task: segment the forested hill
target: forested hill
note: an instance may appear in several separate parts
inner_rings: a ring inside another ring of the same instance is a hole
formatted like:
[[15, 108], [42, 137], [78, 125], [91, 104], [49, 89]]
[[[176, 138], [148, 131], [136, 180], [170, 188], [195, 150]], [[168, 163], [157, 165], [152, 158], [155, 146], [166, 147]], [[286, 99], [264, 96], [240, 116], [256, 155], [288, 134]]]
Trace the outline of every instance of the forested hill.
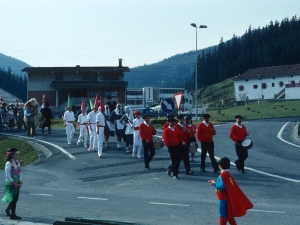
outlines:
[[18, 75], [25, 75], [27, 74], [20, 71], [25, 68], [31, 66], [22, 61], [6, 55], [0, 53], [0, 68], [3, 70], [7, 71], [10, 66], [10, 68], [12, 73]]
[[[228, 78], [236, 76], [250, 69], [254, 68], [295, 64], [300, 63], [300, 20], [296, 15], [290, 19], [286, 18], [281, 21], [270, 22], [269, 24], [262, 28], [259, 27], [254, 29], [250, 26], [241, 37], [235, 35], [228, 41], [224, 42], [222, 37], [220, 43], [203, 51], [199, 51], [197, 63], [198, 69], [198, 87], [205, 86], [220, 82]], [[125, 75], [125, 79], [128, 81], [130, 87], [160, 86], [159, 81], [163, 81], [163, 87], [186, 87], [192, 92], [194, 88], [194, 75], [195, 50], [187, 53], [175, 55], [158, 63], [132, 68], [130, 72]]]

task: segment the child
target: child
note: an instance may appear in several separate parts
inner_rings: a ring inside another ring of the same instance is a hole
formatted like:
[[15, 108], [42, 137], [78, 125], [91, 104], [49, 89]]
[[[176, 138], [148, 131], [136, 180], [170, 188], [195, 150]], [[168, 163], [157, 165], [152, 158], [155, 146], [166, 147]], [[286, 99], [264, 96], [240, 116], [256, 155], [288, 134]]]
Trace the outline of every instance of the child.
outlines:
[[216, 193], [219, 201], [218, 205], [220, 220], [219, 225], [226, 225], [228, 220], [230, 225], [235, 225], [237, 224], [234, 217], [240, 217], [246, 215], [246, 210], [251, 209], [253, 205], [248, 198], [247, 198], [230, 174], [228, 170], [230, 167], [230, 160], [226, 157], [224, 157], [219, 160], [219, 168], [221, 169], [221, 173], [217, 180], [218, 181], [212, 180], [208, 180], [209, 185], [216, 187]]
[[21, 167], [19, 161], [18, 163], [19, 151], [15, 148], [11, 148], [6, 152], [6, 156], [5, 173], [6, 177], [4, 195], [2, 202], [6, 203], [10, 203], [5, 211], [8, 217], [10, 215], [10, 219], [17, 220], [21, 220], [21, 217], [18, 217], [15, 212], [16, 210], [16, 205], [18, 200], [19, 194], [19, 190], [22, 186], [22, 182]]

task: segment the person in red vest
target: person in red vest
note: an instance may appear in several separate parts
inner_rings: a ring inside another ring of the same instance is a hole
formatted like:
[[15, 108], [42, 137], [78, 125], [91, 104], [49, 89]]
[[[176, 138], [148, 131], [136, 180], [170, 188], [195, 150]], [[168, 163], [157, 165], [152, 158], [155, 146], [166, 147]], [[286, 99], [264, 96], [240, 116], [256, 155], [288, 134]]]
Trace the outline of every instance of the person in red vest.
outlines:
[[219, 160], [219, 168], [221, 169], [221, 173], [217, 180], [208, 180], [209, 185], [216, 187], [216, 194], [219, 201], [218, 204], [218, 209], [220, 218], [218, 223], [221, 225], [226, 225], [228, 220], [230, 225], [235, 225], [237, 224], [234, 217], [241, 217], [245, 215], [247, 210], [253, 208], [253, 204], [251, 202], [243, 192], [229, 172], [230, 164], [230, 160], [226, 157], [224, 157]]
[[[139, 128], [139, 132], [142, 142], [144, 150], [144, 157], [145, 169], [148, 170], [150, 169], [149, 164], [154, 156], [155, 154], [155, 152], [153, 140], [153, 135], [157, 134], [156, 133], [156, 131], [154, 128], [150, 123], [150, 115], [145, 115], [143, 119], [144, 119], [144, 122], [140, 124]], [[149, 154], [150, 152], [150, 156]]]
[[188, 138], [190, 130], [185, 127], [184, 114], [183, 116], [182, 114], [177, 116], [178, 122], [175, 126], [175, 129], [179, 130], [180, 134], [179, 139], [180, 143], [180, 147], [182, 158], [184, 162], [185, 169], [186, 175], [194, 174], [192, 173], [194, 172], [190, 169], [189, 154], [189, 138]]
[[242, 144], [243, 140], [249, 135], [247, 132], [246, 128], [242, 123], [241, 125], [243, 117], [241, 115], [237, 115], [235, 116], [236, 122], [237, 123], [233, 125], [230, 130], [230, 137], [235, 143], [236, 155], [237, 153], [238, 159], [234, 162], [236, 165], [236, 167], [240, 172], [241, 173], [245, 174], [244, 167], [244, 163], [248, 156], [248, 150], [243, 147]]
[[172, 165], [168, 167], [167, 166], [169, 176], [171, 175], [171, 171], [173, 171], [173, 177], [174, 179], [178, 179], [178, 171], [181, 159], [181, 147], [180, 136], [181, 134], [179, 130], [175, 128], [175, 122], [178, 122], [172, 117], [168, 119], [169, 126], [165, 129], [164, 130], [164, 142], [166, 146], [168, 149], [170, 156]]
[[206, 154], [208, 153], [215, 173], [217, 173], [220, 171], [218, 165], [218, 164], [214, 156], [214, 146], [213, 137], [216, 133], [215, 129], [214, 128], [213, 123], [209, 122], [209, 118], [212, 117], [208, 114], [203, 114], [203, 117], [204, 121], [200, 123], [199, 124], [197, 130], [197, 137], [198, 139], [201, 143], [201, 156], [200, 171], [202, 172], [206, 172], [205, 168], [205, 164]]

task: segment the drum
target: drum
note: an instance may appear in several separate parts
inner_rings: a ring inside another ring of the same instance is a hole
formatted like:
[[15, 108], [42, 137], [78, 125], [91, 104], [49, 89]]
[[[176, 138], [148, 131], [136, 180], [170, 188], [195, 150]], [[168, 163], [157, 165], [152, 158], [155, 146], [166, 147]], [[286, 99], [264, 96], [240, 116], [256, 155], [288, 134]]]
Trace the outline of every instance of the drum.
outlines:
[[196, 153], [197, 151], [198, 146], [196, 142], [192, 142], [191, 144], [190, 142], [189, 148], [189, 152], [192, 153]]
[[164, 147], [164, 145], [163, 141], [162, 141], [156, 136], [155, 135], [153, 140], [154, 142], [154, 146], [155, 150], [159, 150]]
[[252, 148], [254, 144], [250, 138], [247, 138], [243, 140], [242, 145], [244, 148], [248, 150]]

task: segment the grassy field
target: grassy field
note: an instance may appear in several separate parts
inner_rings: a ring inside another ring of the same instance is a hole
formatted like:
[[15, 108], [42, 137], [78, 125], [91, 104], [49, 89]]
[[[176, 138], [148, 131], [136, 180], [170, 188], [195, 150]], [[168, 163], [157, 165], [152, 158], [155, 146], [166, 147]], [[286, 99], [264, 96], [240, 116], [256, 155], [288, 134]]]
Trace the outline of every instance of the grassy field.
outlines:
[[33, 149], [33, 147], [26, 142], [19, 139], [11, 138], [6, 137], [8, 136], [0, 136], [0, 146], [1, 164], [1, 168], [4, 169], [4, 166], [6, 162], [5, 159], [6, 151], [10, 148], [17, 148], [20, 152], [19, 160], [22, 167], [23, 166], [24, 166], [32, 163], [38, 160], [38, 156], [37, 152]]
[[260, 102], [259, 104], [256, 102], [250, 103], [252, 104], [238, 106], [229, 108], [216, 110], [217, 109], [213, 109], [208, 108], [207, 112], [211, 115], [213, 120], [218, 121], [229, 121], [234, 120], [234, 116], [238, 114], [242, 115], [244, 117], [248, 120], [264, 118], [276, 118], [281, 117], [300, 116], [300, 100], [292, 100], [290, 101], [266, 102]]

